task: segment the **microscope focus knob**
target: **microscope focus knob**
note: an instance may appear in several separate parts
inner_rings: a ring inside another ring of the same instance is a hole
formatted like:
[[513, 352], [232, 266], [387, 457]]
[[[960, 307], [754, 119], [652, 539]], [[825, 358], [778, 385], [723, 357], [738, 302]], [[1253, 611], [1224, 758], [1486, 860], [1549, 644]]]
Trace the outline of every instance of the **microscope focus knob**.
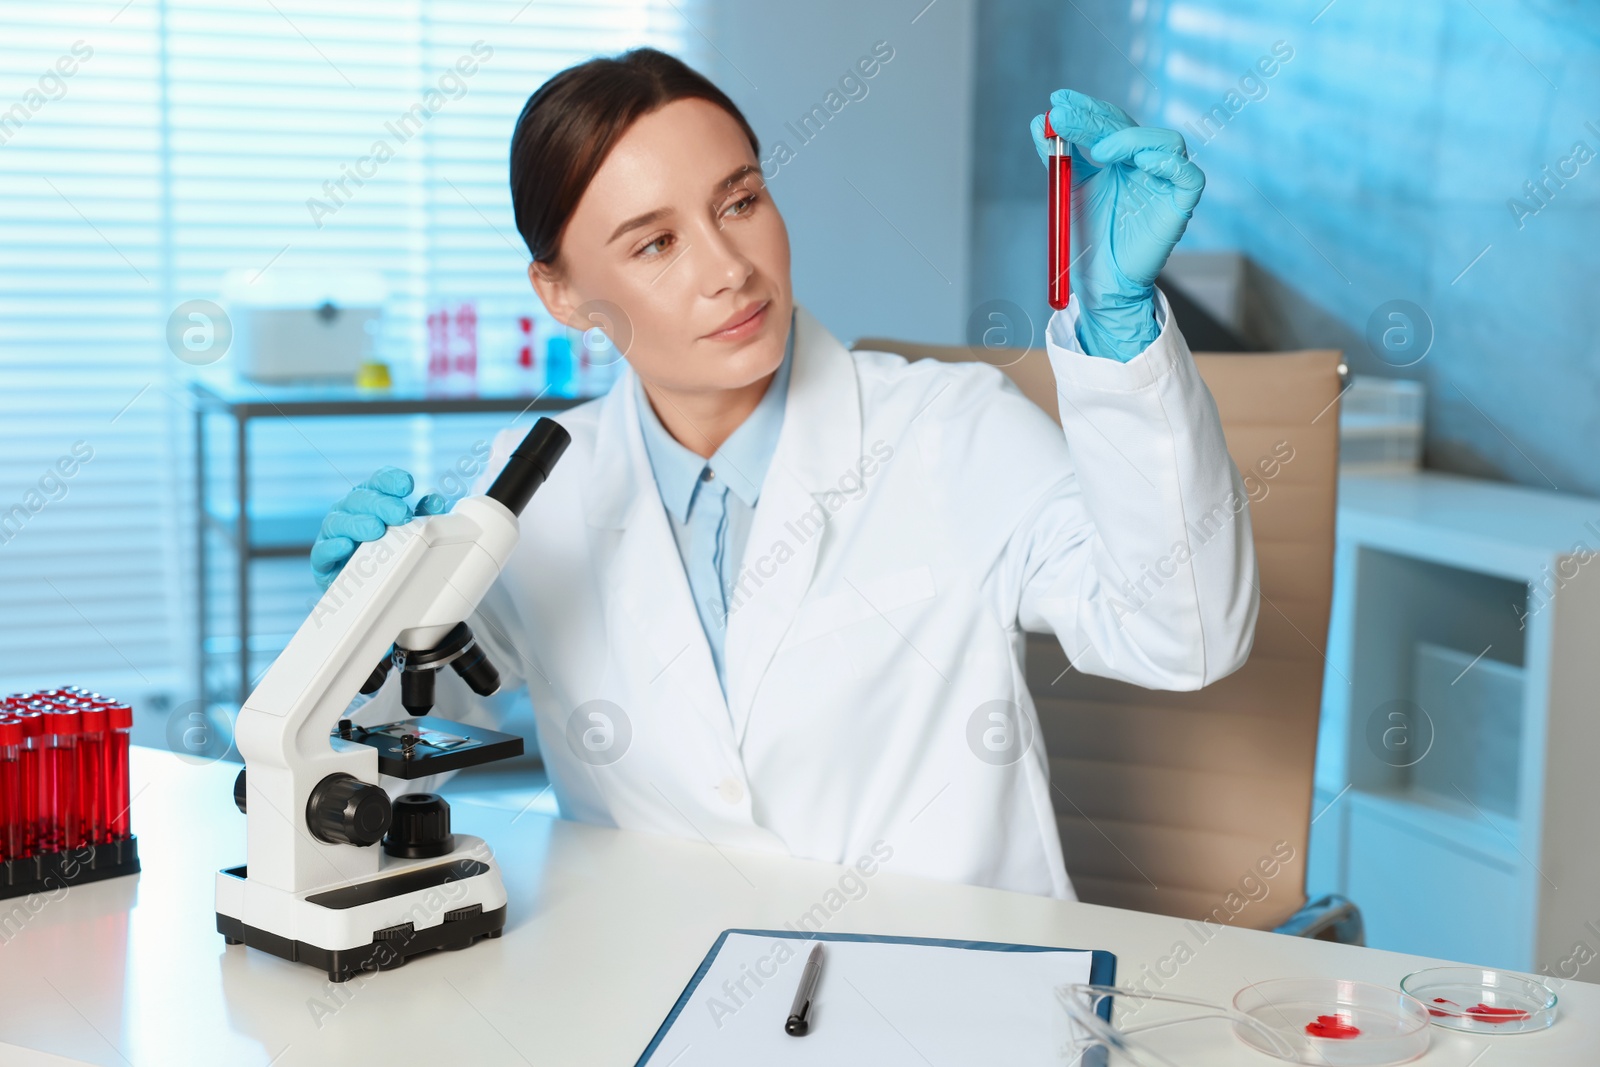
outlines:
[[365, 847], [380, 842], [391, 823], [391, 804], [387, 793], [379, 786], [366, 783], [347, 773], [336, 773], [326, 777], [313, 788], [307, 806], [306, 819], [311, 833], [320, 840], [330, 843], [342, 843]]
[[451, 828], [449, 803], [436, 793], [408, 793], [396, 797], [393, 803], [393, 821], [383, 843], [384, 851], [391, 856], [406, 858], [424, 858], [444, 855], [454, 850], [454, 839]]

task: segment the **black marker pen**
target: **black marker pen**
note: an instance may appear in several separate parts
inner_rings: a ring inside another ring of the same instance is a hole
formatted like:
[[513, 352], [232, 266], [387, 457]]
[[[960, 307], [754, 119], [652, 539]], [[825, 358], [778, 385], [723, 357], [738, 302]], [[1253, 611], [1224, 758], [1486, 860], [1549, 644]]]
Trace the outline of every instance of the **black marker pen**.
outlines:
[[820, 974], [822, 959], [822, 946], [819, 942], [812, 950], [805, 965], [790, 1012], [784, 1027], [786, 1033], [792, 1036], [804, 1036], [809, 1030], [809, 1019], [813, 997]]

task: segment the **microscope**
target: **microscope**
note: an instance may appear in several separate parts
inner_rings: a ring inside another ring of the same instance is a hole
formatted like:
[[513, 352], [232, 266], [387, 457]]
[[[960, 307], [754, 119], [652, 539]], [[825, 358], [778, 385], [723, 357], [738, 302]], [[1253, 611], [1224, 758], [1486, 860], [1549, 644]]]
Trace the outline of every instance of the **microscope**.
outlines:
[[[435, 793], [405, 793], [391, 801], [379, 773], [409, 780], [522, 754], [522, 739], [431, 716], [437, 671], [448, 665], [480, 696], [497, 691], [500, 677], [465, 622], [490, 589], [517, 543], [520, 514], [571, 441], [561, 424], [541, 417], [514, 451], [486, 495], [463, 498], [445, 515], [418, 517], [360, 546], [242, 706], [234, 735], [245, 765], [234, 786], [235, 802], [247, 817], [246, 865], [221, 870], [216, 877], [216, 925], [228, 945], [241, 944], [321, 968], [337, 983], [363, 972], [390, 969], [427, 950], [464, 948], [502, 933], [506, 916], [506, 892], [491, 850], [481, 838], [451, 832], [449, 804]], [[342, 716], [358, 693], [375, 693], [391, 671], [398, 671], [402, 706], [412, 717], [382, 726], [361, 728]]]

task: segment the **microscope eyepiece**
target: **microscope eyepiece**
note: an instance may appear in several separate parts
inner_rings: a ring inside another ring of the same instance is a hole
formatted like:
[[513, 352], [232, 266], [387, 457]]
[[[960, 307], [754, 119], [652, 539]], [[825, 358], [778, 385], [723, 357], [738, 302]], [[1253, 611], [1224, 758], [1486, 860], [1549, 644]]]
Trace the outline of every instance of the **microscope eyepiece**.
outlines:
[[557, 421], [542, 416], [513, 452], [487, 494], [516, 514], [520, 514], [536, 491], [548, 478], [556, 463], [570, 443], [570, 435]]

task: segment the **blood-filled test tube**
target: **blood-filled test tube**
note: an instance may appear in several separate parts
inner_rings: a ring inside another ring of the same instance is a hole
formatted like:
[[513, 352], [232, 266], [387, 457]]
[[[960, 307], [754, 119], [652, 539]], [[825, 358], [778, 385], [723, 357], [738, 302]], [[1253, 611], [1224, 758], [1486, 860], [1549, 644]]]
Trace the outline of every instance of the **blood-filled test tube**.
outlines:
[[82, 823], [78, 800], [78, 767], [79, 713], [72, 708], [53, 703], [45, 714], [46, 743], [42, 771], [41, 806], [41, 851], [60, 851], [78, 847], [82, 842]]
[[18, 775], [20, 792], [18, 818], [22, 840], [19, 857], [33, 856], [39, 850], [40, 774], [44, 721], [42, 714], [36, 711], [24, 710], [12, 712], [13, 717], [22, 724], [23, 743], [19, 755]]
[[129, 769], [129, 744], [133, 716], [131, 706], [121, 702], [108, 704], [109, 730], [106, 736], [106, 761], [108, 773], [107, 801], [110, 839], [117, 840], [131, 836]]
[[1070, 145], [1054, 131], [1046, 112], [1043, 134], [1050, 140], [1048, 204], [1048, 299], [1052, 308], [1058, 310], [1066, 308], [1070, 299], [1070, 281], [1071, 245], [1070, 234], [1072, 171]]
[[38, 735], [32, 741], [37, 756], [35, 806], [36, 847], [41, 854], [55, 850], [60, 835], [54, 792], [54, 776], [55, 758], [52, 751], [52, 702], [41, 699], [35, 694], [28, 702], [28, 709], [39, 717]]
[[25, 739], [23, 723], [20, 719], [0, 716], [0, 861], [16, 860], [22, 858], [22, 829], [20, 755]]
[[49, 795], [46, 771], [49, 759], [48, 752], [50, 738], [47, 714], [52, 705], [47, 701], [40, 699], [37, 693], [29, 693], [21, 711], [12, 713], [24, 717], [27, 724], [28, 741], [27, 748], [30, 755], [31, 773], [25, 769], [26, 778], [25, 787], [30, 786], [32, 814], [31, 822], [36, 853], [48, 851], [48, 842], [53, 836], [53, 801]]
[[78, 799], [83, 820], [85, 843], [91, 845], [110, 841], [109, 802], [110, 778], [107, 751], [109, 712], [104, 705], [84, 704], [80, 701], [79, 715], [81, 732], [78, 744]]

